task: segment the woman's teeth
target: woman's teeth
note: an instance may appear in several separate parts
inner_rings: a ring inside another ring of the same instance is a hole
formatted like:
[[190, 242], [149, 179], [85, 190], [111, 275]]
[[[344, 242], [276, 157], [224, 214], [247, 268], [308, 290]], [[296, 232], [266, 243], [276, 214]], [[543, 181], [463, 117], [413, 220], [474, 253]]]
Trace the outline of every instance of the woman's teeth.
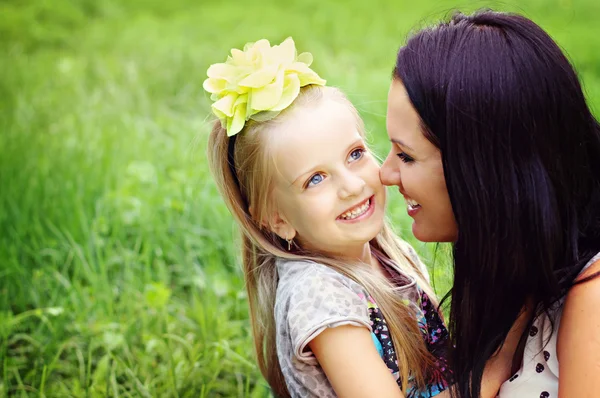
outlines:
[[340, 218], [346, 220], [351, 220], [356, 218], [360, 216], [365, 213], [368, 209], [370, 205], [370, 199], [369, 199], [362, 205], [358, 207], [351, 211], [349, 211], [341, 215]]
[[420, 206], [417, 202], [411, 199], [406, 199], [406, 202], [408, 206], [410, 209], [414, 209]]

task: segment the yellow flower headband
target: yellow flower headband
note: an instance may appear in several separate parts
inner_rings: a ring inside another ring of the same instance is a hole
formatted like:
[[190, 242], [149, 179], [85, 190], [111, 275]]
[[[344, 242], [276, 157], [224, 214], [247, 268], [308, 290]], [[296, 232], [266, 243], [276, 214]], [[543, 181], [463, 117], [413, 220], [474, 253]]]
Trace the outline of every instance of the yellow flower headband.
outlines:
[[291, 104], [298, 95], [301, 87], [312, 84], [325, 85], [326, 81], [322, 79], [309, 67], [313, 60], [312, 54], [306, 52], [298, 55], [292, 38], [288, 38], [279, 45], [271, 46], [268, 40], [263, 39], [256, 42], [246, 44], [243, 51], [233, 48], [225, 63], [212, 64], [207, 71], [208, 78], [203, 83], [204, 89], [211, 94], [213, 113], [220, 119], [229, 137], [241, 131], [246, 121], [251, 119], [261, 121], [272, 119]]

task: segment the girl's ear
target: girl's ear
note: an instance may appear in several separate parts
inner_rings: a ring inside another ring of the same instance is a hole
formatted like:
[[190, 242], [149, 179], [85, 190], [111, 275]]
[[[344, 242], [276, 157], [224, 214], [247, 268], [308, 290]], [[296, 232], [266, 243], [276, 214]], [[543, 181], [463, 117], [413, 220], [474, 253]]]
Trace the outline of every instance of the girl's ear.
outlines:
[[[276, 211], [269, 217], [264, 217], [260, 222], [261, 226], [270, 231], [275, 233], [281, 238], [285, 240], [290, 240], [294, 238], [296, 234], [296, 230], [290, 225], [280, 213]], [[257, 219], [255, 211], [251, 204], [249, 207], [249, 212], [253, 219]]]
[[289, 223], [279, 212], [275, 212], [268, 221], [268, 225], [265, 225], [268, 229], [275, 233], [280, 237], [285, 240], [289, 240], [293, 239], [296, 235], [296, 230]]

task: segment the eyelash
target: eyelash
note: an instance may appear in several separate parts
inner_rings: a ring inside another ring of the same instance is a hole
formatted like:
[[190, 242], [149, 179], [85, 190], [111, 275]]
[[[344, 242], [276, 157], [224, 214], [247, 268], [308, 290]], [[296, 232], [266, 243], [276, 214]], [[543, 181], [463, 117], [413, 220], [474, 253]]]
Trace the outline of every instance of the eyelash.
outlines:
[[[360, 157], [356, 159], [353, 159], [353, 163], [354, 162], [361, 160], [366, 152], [366, 149], [362, 147], [358, 147], [360, 148], [356, 148], [351, 151], [349, 157], [354, 153], [358, 151], [360, 151]], [[307, 181], [304, 187], [304, 189], [310, 188], [311, 186], [310, 184], [312, 180], [315, 176], [325, 174], [320, 172], [319, 172], [310, 176]]]
[[397, 154], [397, 155], [401, 160], [402, 162], [406, 163], [410, 163], [414, 161], [415, 160], [406, 154], [407, 153], [402, 152], [400, 153]]

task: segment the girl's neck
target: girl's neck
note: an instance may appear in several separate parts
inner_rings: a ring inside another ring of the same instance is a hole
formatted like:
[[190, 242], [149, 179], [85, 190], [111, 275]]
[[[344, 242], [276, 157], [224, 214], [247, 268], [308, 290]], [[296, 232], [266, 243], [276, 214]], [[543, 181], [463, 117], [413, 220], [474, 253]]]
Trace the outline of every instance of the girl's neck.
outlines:
[[358, 258], [362, 263], [367, 264], [376, 272], [381, 272], [381, 265], [376, 255], [373, 254], [372, 248], [369, 242], [366, 242], [362, 248], [358, 248], [355, 253], [356, 253], [354, 258]]
[[379, 261], [376, 254], [374, 254], [369, 241], [361, 246], [351, 247], [346, 247], [342, 249], [338, 249], [335, 251], [328, 252], [322, 251], [314, 251], [319, 254], [343, 261], [346, 260], [353, 264], [355, 264], [357, 260], [362, 263], [368, 265], [375, 272], [382, 273], [382, 266]]

